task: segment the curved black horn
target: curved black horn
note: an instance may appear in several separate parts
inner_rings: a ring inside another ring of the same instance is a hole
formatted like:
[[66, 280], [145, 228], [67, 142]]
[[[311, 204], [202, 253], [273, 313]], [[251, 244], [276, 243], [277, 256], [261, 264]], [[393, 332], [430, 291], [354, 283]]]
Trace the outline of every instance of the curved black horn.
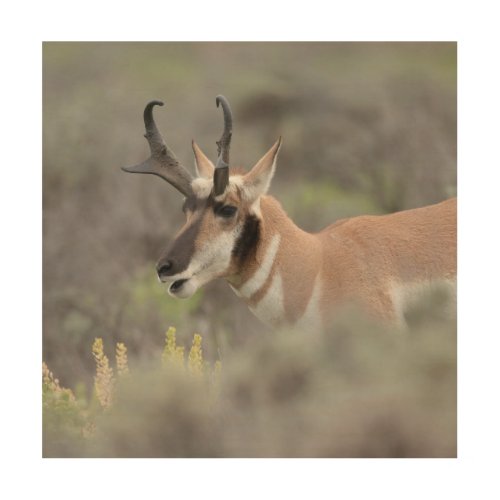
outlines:
[[146, 133], [144, 136], [150, 144], [163, 146], [164, 142], [162, 137], [158, 129], [154, 120], [153, 113], [153, 109], [155, 105], [162, 106], [165, 104], [161, 101], [157, 100], [153, 100], [148, 103], [145, 108], [143, 114]]
[[130, 167], [122, 167], [122, 170], [131, 173], [144, 173], [157, 175], [165, 180], [186, 196], [190, 196], [192, 193], [191, 183], [192, 177], [185, 167], [178, 161], [174, 154], [165, 143], [162, 136], [157, 127], [153, 115], [153, 109], [155, 105], [163, 106], [164, 102], [157, 100], [153, 100], [148, 103], [145, 108], [143, 113], [146, 132], [144, 136], [148, 141], [151, 153], [151, 157], [140, 164]]
[[220, 140], [216, 142], [218, 150], [218, 157], [216, 167], [214, 173], [214, 194], [217, 196], [223, 193], [227, 186], [229, 179], [229, 153], [232, 134], [232, 112], [228, 101], [223, 95], [218, 95], [216, 98], [216, 103], [217, 107], [222, 106], [224, 121], [224, 129]]

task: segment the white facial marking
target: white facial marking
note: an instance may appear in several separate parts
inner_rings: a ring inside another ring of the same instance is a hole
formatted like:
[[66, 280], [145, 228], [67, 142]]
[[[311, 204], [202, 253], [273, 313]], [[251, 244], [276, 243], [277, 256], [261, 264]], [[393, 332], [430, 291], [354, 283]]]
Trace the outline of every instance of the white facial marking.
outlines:
[[281, 237], [279, 234], [275, 234], [271, 240], [267, 248], [261, 265], [249, 279], [241, 286], [237, 292], [237, 294], [245, 298], [249, 298], [263, 286], [267, 280], [271, 271], [278, 250]]
[[315, 279], [314, 285], [310, 299], [302, 316], [295, 322], [295, 327], [301, 330], [316, 330], [320, 328], [321, 324], [321, 312], [319, 307], [321, 296], [321, 283], [319, 273]]
[[[196, 197], [202, 199], [206, 199], [210, 194], [212, 190], [213, 186], [213, 179], [210, 178], [198, 177], [191, 182], [191, 186]], [[240, 175], [229, 176], [229, 183], [227, 188], [225, 192], [215, 198], [216, 201], [220, 201], [230, 192], [236, 192], [236, 187], [239, 187], [241, 191], [243, 188], [243, 177]]]
[[[164, 283], [168, 286], [168, 291], [170, 295], [179, 298], [186, 298], [190, 297], [202, 286], [210, 281], [223, 275], [230, 265], [233, 245], [241, 230], [240, 227], [236, 227], [232, 232], [223, 232], [203, 245], [201, 249], [195, 252], [186, 270], [182, 272], [164, 279]], [[176, 281], [184, 279], [188, 281], [175, 293], [170, 292], [170, 286]]]
[[193, 191], [197, 198], [204, 199], [208, 198], [213, 187], [213, 180], [201, 177], [198, 177], [191, 182], [191, 186]]
[[243, 187], [243, 176], [241, 175], [232, 175], [234, 176], [230, 176], [230, 183], [240, 188], [241, 190]]
[[234, 241], [238, 236], [240, 228], [236, 227], [233, 231], [228, 232], [224, 231], [205, 243], [201, 249], [195, 253], [191, 261], [194, 267], [202, 270], [198, 274], [206, 275], [211, 279], [216, 277], [228, 269], [231, 259], [232, 249], [234, 245]]
[[284, 308], [283, 287], [281, 275], [277, 272], [273, 277], [272, 282], [264, 297], [254, 306], [250, 306], [250, 310], [262, 321], [267, 324], [274, 327], [278, 326], [283, 323], [285, 315], [284, 314]]

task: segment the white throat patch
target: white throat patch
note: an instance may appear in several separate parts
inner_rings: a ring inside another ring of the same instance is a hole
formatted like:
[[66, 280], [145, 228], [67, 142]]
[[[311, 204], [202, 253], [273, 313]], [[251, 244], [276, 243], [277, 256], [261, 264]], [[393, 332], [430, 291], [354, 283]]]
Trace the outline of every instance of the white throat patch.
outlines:
[[285, 313], [284, 307], [283, 284], [281, 276], [278, 271], [273, 277], [272, 282], [264, 297], [254, 306], [249, 307], [252, 312], [262, 321], [268, 325], [273, 327], [277, 327], [284, 323]]
[[238, 295], [245, 298], [249, 298], [261, 288], [266, 282], [269, 276], [278, 251], [281, 238], [279, 234], [275, 234], [272, 238], [267, 248], [261, 265], [249, 279], [238, 289], [234, 289]]

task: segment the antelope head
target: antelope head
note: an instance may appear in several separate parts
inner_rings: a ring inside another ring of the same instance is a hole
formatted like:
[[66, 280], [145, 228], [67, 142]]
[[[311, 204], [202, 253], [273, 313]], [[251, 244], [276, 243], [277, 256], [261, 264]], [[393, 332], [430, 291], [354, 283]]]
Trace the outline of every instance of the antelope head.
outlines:
[[183, 210], [186, 220], [158, 261], [156, 269], [160, 280], [168, 286], [168, 293], [174, 297], [185, 298], [191, 297], [201, 286], [217, 278], [232, 278], [237, 276], [254, 253], [259, 240], [262, 218], [260, 210], [260, 199], [267, 191], [274, 173], [277, 158], [281, 143], [281, 137], [249, 172], [230, 169], [229, 153], [232, 134], [232, 115], [228, 101], [222, 96], [216, 96], [217, 108], [221, 104], [224, 120], [224, 128], [221, 138], [217, 141], [218, 157], [215, 166], [196, 143], [192, 142], [197, 176], [193, 177], [180, 163], [164, 141], [154, 121], [153, 110], [155, 105], [163, 106], [161, 101], [150, 101], [144, 110], [145, 134], [151, 150], [151, 157], [137, 166], [123, 168], [125, 172], [154, 174], [164, 179], [178, 190], [184, 197]]

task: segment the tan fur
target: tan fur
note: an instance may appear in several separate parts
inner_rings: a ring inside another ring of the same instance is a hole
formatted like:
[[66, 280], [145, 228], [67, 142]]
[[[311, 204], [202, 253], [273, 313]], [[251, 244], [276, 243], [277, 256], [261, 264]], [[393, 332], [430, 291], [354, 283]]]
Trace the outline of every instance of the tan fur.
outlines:
[[215, 168], [213, 164], [210, 159], [206, 156], [196, 143], [195, 141], [192, 141], [192, 145], [195, 158], [195, 166], [199, 177], [208, 178], [212, 178], [213, 174]]

